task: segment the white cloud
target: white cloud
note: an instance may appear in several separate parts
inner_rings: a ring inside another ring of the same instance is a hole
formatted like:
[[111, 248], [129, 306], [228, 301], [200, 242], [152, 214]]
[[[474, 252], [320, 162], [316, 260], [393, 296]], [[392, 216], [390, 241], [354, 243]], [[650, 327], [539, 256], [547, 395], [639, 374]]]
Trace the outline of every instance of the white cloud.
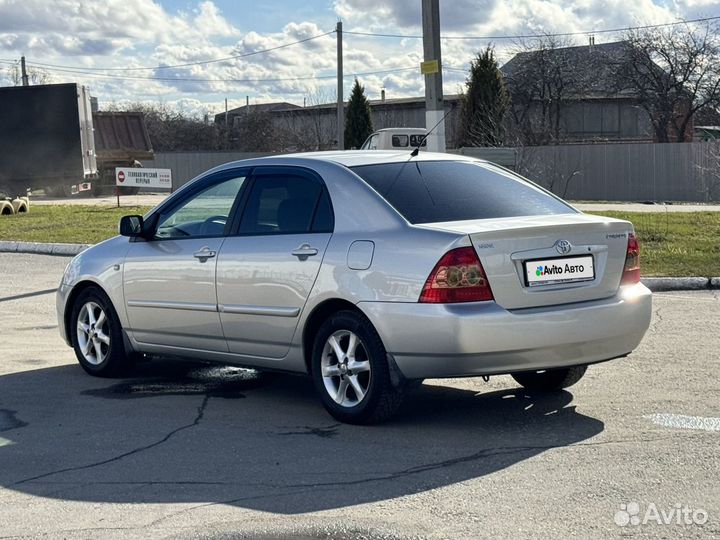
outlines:
[[[335, 34], [270, 52], [222, 62], [165, 69], [160, 66], [191, 63], [251, 53], [321, 34], [329, 29], [295, 17], [288, 2], [283, 2], [283, 10], [277, 8], [277, 32], [240, 31], [240, 21], [233, 21], [211, 0], [191, 0], [187, 9], [170, 13], [159, 0], [0, 0], [0, 59], [15, 59], [26, 53], [29, 62], [91, 67], [157, 67], [147, 71], [105, 72], [125, 77], [121, 80], [55, 71], [51, 72], [55, 82], [76, 81], [89, 85], [101, 101], [127, 101], [157, 100], [198, 112], [205, 106], [222, 108], [224, 96], [241, 105], [248, 94], [253, 102], [284, 101], [302, 103], [304, 97], [332, 96], [335, 91], [335, 79], [304, 79], [335, 73]], [[720, 15], [718, 0], [634, 0], [574, 0], [444, 0], [441, 4], [442, 34], [498, 36], [546, 32], [574, 32], [671, 21], [679, 17]], [[421, 39], [394, 39], [344, 35], [345, 89], [349, 94], [354, 74], [413, 67], [409, 70], [360, 77], [370, 98], [377, 98], [385, 86], [388, 98], [423, 94], [423, 82], [417, 69], [423, 55]], [[335, 0], [327, 12], [317, 16], [326, 21], [331, 13], [343, 19], [345, 29], [410, 34], [421, 34], [420, 0]], [[488, 41], [443, 40], [443, 66], [463, 68]], [[448, 71], [444, 75], [446, 93], [456, 93], [464, 80], [464, 72]], [[498, 57], [506, 61], [512, 53], [513, 41], [494, 39]], [[612, 40], [618, 36], [597, 34], [597, 42]], [[263, 82], [239, 82], [246, 79], [283, 79]], [[143, 80], [148, 77], [165, 77], [171, 81]], [[265, 2], [261, 9], [273, 9], [272, 2]], [[575, 41], [583, 43], [587, 38], [581, 34]], [[209, 79], [213, 81], [186, 81], [181, 79]]]

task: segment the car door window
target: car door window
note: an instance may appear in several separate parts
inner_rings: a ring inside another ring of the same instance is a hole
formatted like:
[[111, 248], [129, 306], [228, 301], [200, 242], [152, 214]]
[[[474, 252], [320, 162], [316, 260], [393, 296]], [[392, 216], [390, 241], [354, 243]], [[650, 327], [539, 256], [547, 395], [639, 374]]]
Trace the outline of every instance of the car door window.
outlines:
[[211, 186], [191, 197], [178, 207], [160, 216], [158, 227], [155, 235], [157, 239], [180, 238], [215, 237], [223, 236], [234, 203], [245, 181], [245, 175], [227, 179]]
[[313, 226], [325, 229], [332, 228], [332, 212], [322, 183], [306, 175], [289, 172], [281, 174], [260, 174], [256, 177], [250, 192], [240, 224], [240, 234], [260, 235], [265, 234], [297, 234], [313, 230]]

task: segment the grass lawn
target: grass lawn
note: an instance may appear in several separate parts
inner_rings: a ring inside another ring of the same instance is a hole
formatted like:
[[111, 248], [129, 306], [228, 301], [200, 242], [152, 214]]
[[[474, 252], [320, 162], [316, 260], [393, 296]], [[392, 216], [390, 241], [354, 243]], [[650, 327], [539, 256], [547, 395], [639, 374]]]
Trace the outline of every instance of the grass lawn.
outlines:
[[93, 244], [117, 234], [118, 223], [121, 216], [131, 214], [145, 214], [150, 207], [125, 206], [120, 208], [83, 205], [33, 205], [31, 202], [30, 213], [0, 217], [0, 240], [10, 240], [36, 242], [52, 242]]
[[[633, 221], [641, 244], [641, 261], [643, 276], [700, 276], [709, 277], [720, 276], [720, 213], [706, 212], [678, 213], [640, 213], [610, 211], [594, 213]], [[43, 242], [95, 243], [116, 234], [119, 219], [122, 215], [146, 213], [150, 207], [110, 207], [62, 205], [52, 206], [31, 206], [30, 214], [0, 217], [0, 240], [9, 240]]]
[[609, 211], [592, 213], [632, 221], [641, 246], [641, 270], [643, 276], [688, 276], [711, 277], [720, 276], [720, 213], [714, 212], [664, 212], [642, 213]]

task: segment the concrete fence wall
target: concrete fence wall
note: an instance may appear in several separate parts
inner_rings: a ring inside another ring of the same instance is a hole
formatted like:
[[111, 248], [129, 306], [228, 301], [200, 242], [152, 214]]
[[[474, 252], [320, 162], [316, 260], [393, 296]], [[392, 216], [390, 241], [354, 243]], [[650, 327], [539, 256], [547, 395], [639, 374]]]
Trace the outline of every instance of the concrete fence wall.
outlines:
[[[451, 152], [482, 158], [513, 169], [568, 199], [581, 200], [654, 201], [720, 201], [720, 142], [697, 142], [691, 143], [648, 144], [598, 144], [513, 148], [462, 148]], [[265, 155], [252, 153], [230, 152], [179, 152], [157, 154], [155, 160], [144, 162], [145, 167], [172, 168], [174, 187], [178, 187], [199, 174], [215, 166], [232, 161]]]
[[172, 170], [173, 188], [176, 189], [200, 174], [216, 166], [239, 160], [265, 156], [271, 154], [265, 153], [231, 152], [217, 152], [195, 151], [193, 152], [178, 152], [156, 153], [154, 160], [143, 161], [143, 166], [149, 168], [167, 168]]
[[707, 202], [720, 200], [720, 142], [697, 142], [693, 143], [645, 144], [598, 144], [543, 147], [529, 147], [518, 149], [516, 170], [565, 198], [577, 200], [662, 201], [694, 201]]

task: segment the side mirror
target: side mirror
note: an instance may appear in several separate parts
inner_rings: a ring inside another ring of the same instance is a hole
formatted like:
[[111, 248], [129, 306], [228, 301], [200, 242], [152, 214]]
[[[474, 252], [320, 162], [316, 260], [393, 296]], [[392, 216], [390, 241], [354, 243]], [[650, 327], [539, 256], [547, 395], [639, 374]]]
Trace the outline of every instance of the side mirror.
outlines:
[[143, 217], [139, 215], [131, 215], [127, 216], [123, 216], [120, 220], [119, 225], [119, 234], [128, 237], [139, 237], [143, 235]]

